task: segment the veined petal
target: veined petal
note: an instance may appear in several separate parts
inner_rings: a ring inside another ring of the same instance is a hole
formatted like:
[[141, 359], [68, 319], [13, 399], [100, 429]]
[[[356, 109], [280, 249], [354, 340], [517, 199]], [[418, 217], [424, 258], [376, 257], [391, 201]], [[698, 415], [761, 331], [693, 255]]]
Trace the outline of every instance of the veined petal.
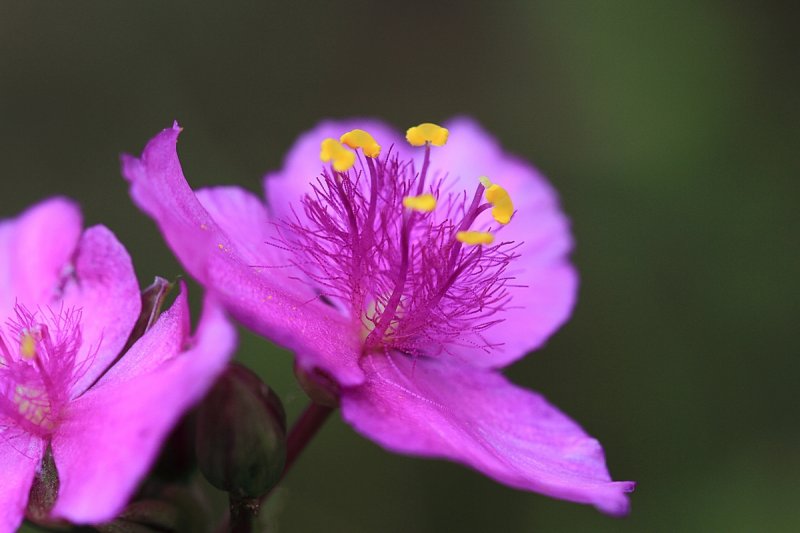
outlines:
[[206, 301], [203, 314], [190, 348], [182, 353], [188, 311], [185, 297], [180, 297], [158, 322], [93, 388], [68, 406], [52, 443], [55, 461], [59, 471], [60, 489], [53, 515], [79, 524], [96, 523], [111, 519], [120, 512], [157, 456], [161, 443], [184, 412], [201, 398], [225, 366], [235, 347], [235, 329], [225, 318], [220, 307], [210, 300]]
[[[156, 371], [162, 365], [180, 354], [191, 335], [191, 319], [186, 285], [182, 280], [179, 284], [179, 291], [173, 304], [161, 314], [155, 324], [139, 339], [130, 348], [99, 380], [95, 387], [108, 387], [131, 380], [141, 375]], [[224, 318], [217, 316], [220, 314], [211, 300], [207, 298], [206, 305], [213, 313], [209, 316], [206, 312], [203, 319], [208, 321], [213, 319], [212, 324], [219, 322], [220, 326], [226, 326]], [[199, 365], [214, 362], [200, 360]], [[198, 327], [198, 335], [206, 330]]]
[[629, 505], [626, 493], [634, 489], [632, 482], [611, 482], [600, 444], [538, 394], [515, 386], [497, 372], [447, 364], [437, 360], [408, 358], [400, 355], [372, 356], [363, 363], [369, 379], [363, 386], [343, 390], [342, 411], [344, 419], [358, 431], [391, 451], [427, 457], [445, 458], [466, 464], [504, 484], [541, 493], [549, 496], [593, 505], [604, 512], [615, 515], [627, 514]]
[[569, 318], [576, 299], [578, 284], [578, 276], [574, 267], [567, 260], [559, 261], [545, 267], [537, 268], [531, 267], [525, 262], [524, 255], [517, 260], [514, 268], [509, 270], [509, 275], [514, 276], [514, 280], [510, 282], [509, 293], [512, 297], [507, 310], [502, 316], [503, 321], [486, 330], [483, 336], [491, 343], [497, 343], [497, 347], [489, 357], [460, 346], [453, 350], [458, 357], [469, 357], [468, 361], [473, 365], [499, 367], [504, 366], [522, 357], [527, 353], [542, 346], [553, 333]]
[[200, 281], [204, 279], [212, 248], [232, 249], [232, 241], [220, 228], [200, 203], [184, 178], [176, 150], [176, 144], [180, 129], [176, 123], [173, 127], [163, 130], [147, 144], [140, 159], [127, 155], [122, 155], [122, 174], [131, 184], [130, 193], [135, 203], [156, 221], [168, 243], [189, 273]]
[[82, 235], [76, 251], [74, 274], [64, 288], [63, 306], [81, 309], [82, 318], [81, 323], [82, 344], [76, 364], [85, 367], [86, 371], [73, 388], [71, 397], [77, 396], [93, 383], [119, 354], [127, 341], [141, 310], [141, 298], [138, 283], [130, 257], [124, 247], [105, 226], [94, 226], [86, 230]]
[[21, 431], [12, 436], [6, 432], [0, 438], [0, 470], [3, 476], [3, 480], [0, 484], [0, 533], [10, 533], [16, 531], [22, 522], [25, 514], [30, 490], [36, 471], [39, 466], [44, 453], [44, 441]]
[[[332, 308], [321, 303], [309, 292], [298, 293], [295, 285], [285, 283], [285, 276], [274, 276], [272, 270], [250, 265], [251, 255], [238, 249], [241, 242], [250, 242], [238, 236], [231, 237], [223, 228], [233, 231], [230, 223], [218, 223], [203, 206], [185, 180], [176, 151], [176, 143], [180, 129], [176, 126], [163, 131], [148, 143], [141, 158], [123, 157], [123, 174], [131, 183], [131, 195], [138, 206], [155, 220], [167, 242], [184, 266], [198, 281], [215, 294], [230, 313], [247, 326], [275, 342], [296, 352], [301, 365], [307, 368], [320, 367], [344, 384], [357, 384], [364, 378], [357, 362], [359, 347], [359, 333], [352, 323]], [[212, 209], [218, 216], [228, 209]], [[242, 227], [239, 232], [251, 231], [250, 227]]]
[[436, 150], [433, 166], [449, 172], [448, 186], [456, 191], [473, 189], [479, 176], [487, 176], [508, 191], [517, 210], [509, 223], [501, 227], [486, 213], [477, 229], [484, 230], [490, 226], [497, 228], [495, 241], [511, 241], [524, 244], [514, 251], [520, 254], [507, 274], [514, 277], [506, 286], [512, 298], [506, 311], [499, 318], [505, 319], [481, 333], [488, 343], [497, 346], [490, 354], [478, 347], [458, 346], [452, 350], [460, 358], [474, 365], [484, 367], [502, 367], [539, 347], [569, 318], [576, 299], [578, 276], [568, 257], [573, 245], [568, 220], [562, 212], [556, 192], [543, 176], [532, 166], [504, 152], [495, 139], [474, 121], [462, 117], [445, 123], [450, 132], [448, 144]]
[[63, 198], [51, 198], [28, 209], [16, 218], [0, 222], [0, 317], [5, 320], [16, 302], [32, 308], [49, 303], [55, 298], [65, 269], [69, 264], [81, 232], [81, 213], [73, 202]]
[[[232, 240], [243, 261], [255, 267], [287, 264], [288, 260], [285, 253], [274, 245], [275, 227], [270, 221], [266, 208], [262, 200], [250, 192], [236, 186], [218, 186], [195, 191], [198, 200], [223, 232]], [[277, 275], [282, 275], [278, 270]]]
[[350, 320], [331, 307], [325, 306], [316, 299], [303, 301], [288, 298], [274, 286], [279, 280], [270, 279], [268, 274], [258, 274], [250, 269], [243, 269], [237, 258], [222, 256], [214, 261], [209, 269], [205, 287], [214, 293], [229, 312], [246, 327], [264, 336], [278, 345], [294, 351], [298, 362], [305, 370], [322, 369], [342, 385], [353, 385], [361, 383], [364, 378], [358, 359], [361, 348], [359, 334]]
[[292, 256], [284, 249], [280, 243], [276, 222], [270, 219], [263, 201], [252, 193], [241, 188], [232, 186], [219, 186], [199, 190], [195, 192], [199, 201], [219, 227], [233, 242], [233, 248], [241, 261], [252, 268], [257, 273], [262, 273], [274, 280], [276, 284], [301, 296], [305, 299], [312, 299], [316, 296], [309, 284], [298, 278], [296, 270], [291, 267]]

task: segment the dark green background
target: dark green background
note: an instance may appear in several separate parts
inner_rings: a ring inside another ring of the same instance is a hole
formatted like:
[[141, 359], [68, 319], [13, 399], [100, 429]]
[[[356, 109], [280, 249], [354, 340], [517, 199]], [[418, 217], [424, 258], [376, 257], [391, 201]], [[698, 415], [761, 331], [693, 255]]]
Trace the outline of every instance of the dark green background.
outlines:
[[[515, 381], [543, 392], [603, 442], [614, 478], [638, 480], [631, 517], [617, 521], [588, 508], [506, 488], [457, 465], [390, 455], [357, 435], [337, 419], [325, 428], [287, 480], [278, 502], [281, 532], [604, 531], [790, 531], [800, 526], [800, 430], [798, 423], [797, 285], [798, 261], [798, 46], [796, 18], [788, 3], [599, 1], [595, 2], [402, 2], [0, 1], [0, 213], [6, 217], [44, 197], [60, 192], [80, 200], [88, 223], [107, 223], [130, 248], [142, 281], [180, 273], [151, 222], [133, 208], [118, 170], [118, 152], [139, 150], [150, 137], [177, 117], [185, 128], [180, 147], [185, 170], [193, 186], [233, 182], [257, 191], [262, 173], [277, 167], [296, 135], [326, 116], [376, 115], [400, 127], [463, 113], [476, 117], [511, 150], [535, 162], [553, 180], [573, 221], [582, 287], [574, 317], [545, 348], [508, 370]], [[246, 334], [241, 352], [283, 395], [292, 416], [306, 402], [291, 377], [289, 356]]]

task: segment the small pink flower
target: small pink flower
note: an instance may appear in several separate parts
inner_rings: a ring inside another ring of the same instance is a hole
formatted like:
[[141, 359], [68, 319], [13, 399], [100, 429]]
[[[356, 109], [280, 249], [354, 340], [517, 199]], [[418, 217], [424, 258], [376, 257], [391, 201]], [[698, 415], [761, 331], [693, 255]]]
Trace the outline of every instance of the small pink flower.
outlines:
[[52, 450], [61, 485], [52, 515], [78, 523], [96, 523], [110, 520], [120, 512], [158, 453], [160, 443], [185, 409], [197, 401], [226, 363], [235, 342], [234, 332], [212, 300], [208, 300], [196, 334], [191, 337], [185, 289], [154, 326], [125, 353], [121, 353], [141, 311], [141, 295], [128, 253], [107, 228], [98, 225], [81, 232], [81, 215], [75, 204], [63, 199], [51, 199], [32, 207], [15, 219], [0, 221], [0, 318], [0, 374], [0, 468], [4, 475], [0, 488], [0, 532], [16, 530], [24, 515], [32, 482], [48, 445]]
[[568, 222], [550, 185], [533, 167], [507, 154], [474, 122], [459, 118], [444, 128], [424, 124], [407, 132], [408, 143], [383, 124], [369, 120], [326, 122], [301, 137], [287, 156], [283, 170], [265, 178], [267, 203], [237, 187], [219, 187], [192, 192], [183, 175], [176, 151], [178, 125], [159, 134], [146, 146], [141, 159], [123, 158], [123, 173], [130, 182], [133, 200], [157, 222], [165, 238], [185, 267], [245, 325], [295, 352], [299, 366], [310, 374], [321, 373], [337, 385], [344, 419], [358, 431], [391, 451], [460, 461], [507, 485], [588, 504], [614, 515], [627, 513], [632, 482], [611, 482], [600, 444], [541, 396], [510, 384], [497, 370], [539, 347], [568, 318], [574, 303], [578, 277], [568, 258], [572, 243]]

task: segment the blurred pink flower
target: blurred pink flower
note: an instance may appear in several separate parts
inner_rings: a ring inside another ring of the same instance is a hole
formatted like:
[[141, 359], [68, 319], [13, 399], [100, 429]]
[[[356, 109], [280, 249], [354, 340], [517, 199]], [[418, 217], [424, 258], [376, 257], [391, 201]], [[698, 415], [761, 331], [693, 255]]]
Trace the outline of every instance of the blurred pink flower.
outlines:
[[60, 485], [53, 515], [77, 523], [96, 523], [110, 520], [121, 511], [158, 453], [161, 442], [185, 409], [197, 401], [226, 363], [235, 342], [235, 333], [219, 309], [209, 298], [195, 336], [190, 336], [189, 314], [185, 290], [143, 337], [118, 360], [141, 310], [141, 296], [129, 255], [109, 230], [101, 225], [81, 231], [81, 215], [76, 205], [64, 199], [51, 199], [32, 207], [18, 217], [0, 222], [0, 318], [0, 348], [0, 468], [4, 474], [0, 489], [0, 531], [14, 531], [22, 521], [32, 483], [48, 445], [52, 450]]
[[369, 120], [327, 121], [301, 137], [288, 154], [283, 170], [265, 177], [267, 203], [237, 187], [221, 187], [192, 191], [184, 178], [176, 151], [177, 125], [160, 133], [147, 145], [141, 158], [123, 157], [123, 175], [130, 181], [133, 200], [156, 221], [170, 246], [187, 269], [246, 326], [295, 352], [299, 366], [311, 375], [321, 373], [337, 385], [344, 419], [362, 434], [395, 452], [460, 461], [503, 483], [555, 497], [590, 504], [609, 514], [626, 514], [632, 482], [611, 482], [600, 444], [538, 394], [512, 385], [497, 370], [539, 347], [570, 316], [578, 278], [568, 258], [572, 243], [568, 222], [549, 183], [528, 164], [503, 152], [494, 140], [472, 121], [460, 118], [446, 125], [450, 133], [429, 124], [409, 131], [412, 148], [385, 124]]

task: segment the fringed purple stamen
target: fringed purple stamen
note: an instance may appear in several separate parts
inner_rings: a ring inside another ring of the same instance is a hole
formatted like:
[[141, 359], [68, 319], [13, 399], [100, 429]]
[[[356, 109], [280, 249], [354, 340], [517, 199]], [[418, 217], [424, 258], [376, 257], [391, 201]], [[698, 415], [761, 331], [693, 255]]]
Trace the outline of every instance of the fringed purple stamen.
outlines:
[[80, 309], [62, 307], [57, 311], [51, 309], [31, 311], [18, 303], [14, 309], [14, 316], [6, 321], [4, 333], [0, 328], [0, 414], [4, 420], [2, 424], [21, 428], [30, 433], [42, 436], [49, 435], [56, 426], [62, 409], [70, 399], [71, 391], [80, 378], [85, 374], [93, 358], [91, 354], [79, 361], [78, 355], [82, 344], [81, 323], [82, 313]]
[[[364, 325], [364, 352], [400, 351], [415, 356], [433, 356], [451, 352], [449, 347], [470, 346], [490, 351], [498, 346], [486, 340], [482, 332], [500, 321], [510, 297], [507, 287], [514, 278], [508, 274], [508, 264], [519, 256], [515, 251], [520, 243], [504, 242], [490, 246], [465, 247], [455, 239], [456, 233], [474, 228], [491, 230], [489, 219], [480, 215], [491, 205], [483, 202], [484, 185], [478, 184], [474, 193], [447, 190], [447, 177], [437, 177], [425, 184], [429, 155], [427, 151], [423, 171], [417, 172], [413, 163], [390, 155], [373, 159], [360, 157], [359, 163], [347, 172], [324, 171], [311, 186], [311, 190], [302, 200], [303, 218], [296, 214], [279, 226], [279, 246], [293, 252], [293, 264], [320, 288], [322, 296]], [[438, 208], [430, 213], [411, 211], [403, 206], [403, 198], [425, 191], [437, 198]]]

